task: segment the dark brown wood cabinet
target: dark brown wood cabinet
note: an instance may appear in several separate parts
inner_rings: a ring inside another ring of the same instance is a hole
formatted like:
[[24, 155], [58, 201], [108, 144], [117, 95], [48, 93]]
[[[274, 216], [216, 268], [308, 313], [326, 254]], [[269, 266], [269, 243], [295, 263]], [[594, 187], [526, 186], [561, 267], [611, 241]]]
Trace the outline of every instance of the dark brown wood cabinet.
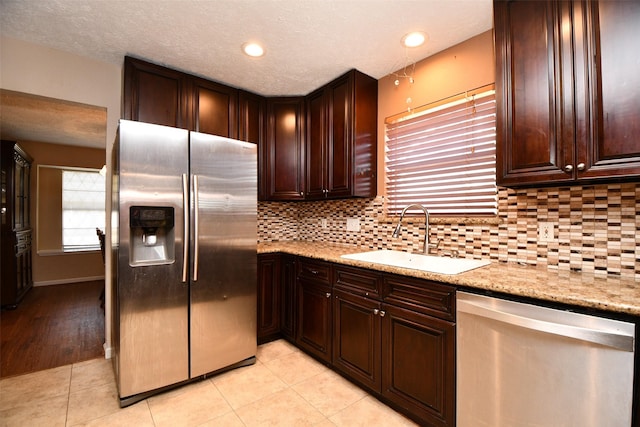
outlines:
[[332, 328], [332, 313], [331, 298], [332, 294], [331, 281], [331, 265], [320, 261], [305, 259], [298, 259], [298, 265], [296, 295], [297, 302], [296, 325], [296, 341], [297, 345], [325, 362], [331, 362]]
[[374, 272], [350, 267], [337, 266], [334, 270], [333, 345], [333, 367], [360, 385], [373, 392], [380, 393], [381, 387], [381, 305], [379, 292], [380, 288], [380, 275]]
[[124, 66], [123, 117], [125, 119], [181, 128], [190, 128], [190, 115], [188, 97], [188, 79], [184, 73], [131, 57], [125, 57]]
[[316, 200], [328, 198], [363, 197], [374, 197], [377, 189], [375, 176], [377, 154], [377, 81], [370, 77], [356, 70], [352, 70], [307, 96], [305, 100], [306, 110], [306, 175], [305, 200]]
[[263, 160], [261, 177], [265, 186], [265, 199], [270, 200], [304, 200], [304, 147], [303, 143], [304, 127], [303, 119], [304, 101], [302, 97], [267, 98], [267, 141]]
[[295, 256], [283, 254], [281, 260], [281, 334], [290, 341], [294, 341], [296, 336], [296, 303], [296, 284], [297, 268]]
[[640, 2], [578, 1], [555, 1], [533, 2], [513, 0], [495, 0], [494, 17], [496, 45], [497, 137], [497, 181], [499, 185], [510, 186], [556, 183], [587, 182], [605, 179], [637, 178], [640, 174], [640, 76], [637, 70], [640, 53], [635, 45], [640, 37]]
[[378, 394], [420, 422], [433, 426], [454, 426], [455, 420], [455, 287], [424, 280], [375, 272], [367, 270], [337, 265], [334, 269], [334, 286], [333, 367], [368, 390]]
[[1, 235], [0, 250], [1, 268], [0, 303], [1, 307], [15, 308], [33, 284], [32, 271], [32, 235], [30, 219], [30, 200], [31, 164], [33, 160], [17, 143], [10, 141], [2, 141], [0, 154], [1, 184], [1, 216], [0, 231]]
[[131, 57], [125, 57], [124, 72], [123, 118], [133, 120], [175, 127], [236, 139], [238, 131], [237, 113], [238, 90], [231, 87]]
[[281, 298], [280, 294], [281, 290], [281, 267], [279, 254], [260, 254], [258, 257], [258, 291], [257, 300], [258, 304], [257, 309], [257, 336], [259, 344], [269, 341], [278, 336], [280, 332], [281, 306]]
[[418, 312], [397, 307], [393, 305], [383, 304], [382, 309], [385, 313], [382, 319], [382, 396], [406, 410], [426, 424], [432, 426], [455, 426], [455, 323], [440, 319]]
[[188, 97], [191, 101], [192, 121], [188, 129], [203, 133], [222, 136], [230, 138], [237, 138], [238, 125], [236, 116], [237, 112], [238, 90], [218, 83], [206, 80], [201, 78], [194, 77], [190, 79]]
[[265, 200], [265, 180], [262, 179], [265, 154], [266, 136], [266, 98], [243, 90], [239, 90], [238, 95], [238, 114], [237, 118], [238, 126], [237, 138], [240, 140], [255, 143], [258, 147], [258, 200]]

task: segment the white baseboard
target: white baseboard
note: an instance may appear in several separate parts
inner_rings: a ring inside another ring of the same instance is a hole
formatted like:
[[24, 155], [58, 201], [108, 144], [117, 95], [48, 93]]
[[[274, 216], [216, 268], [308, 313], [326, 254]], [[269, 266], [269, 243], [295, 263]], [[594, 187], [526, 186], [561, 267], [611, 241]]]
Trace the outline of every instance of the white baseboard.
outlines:
[[84, 282], [91, 281], [104, 280], [106, 276], [97, 276], [77, 278], [61, 279], [56, 280], [40, 281], [34, 281], [33, 286], [36, 287], [43, 286], [56, 285], [74, 283]]
[[111, 359], [113, 355], [113, 351], [112, 347], [107, 346], [107, 343], [104, 343], [103, 345], [105, 357], [105, 359]]

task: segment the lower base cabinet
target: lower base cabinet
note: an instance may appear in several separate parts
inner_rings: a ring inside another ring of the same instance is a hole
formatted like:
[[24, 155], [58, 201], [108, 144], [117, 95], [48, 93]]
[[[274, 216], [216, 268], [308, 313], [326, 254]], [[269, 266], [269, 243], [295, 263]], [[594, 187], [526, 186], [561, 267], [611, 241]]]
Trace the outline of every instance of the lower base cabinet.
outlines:
[[[342, 266], [291, 255], [283, 255], [280, 264], [280, 333], [303, 350], [329, 365], [344, 376], [422, 425], [438, 427], [455, 426], [455, 334], [454, 287], [429, 281], [387, 274], [365, 269]], [[267, 257], [262, 274], [273, 274], [271, 260]], [[267, 286], [271, 281], [261, 279], [260, 283]], [[267, 291], [264, 296], [273, 295]]]
[[380, 302], [339, 290], [334, 290], [333, 355], [333, 367], [362, 386], [370, 391], [379, 393], [381, 388], [381, 331]]
[[381, 308], [385, 313], [382, 323], [382, 396], [413, 414], [431, 426], [455, 426], [455, 324], [450, 322], [412, 311], [384, 304]]
[[332, 290], [331, 285], [331, 268], [329, 264], [310, 260], [300, 260], [298, 266], [296, 293], [297, 304], [296, 323], [296, 344], [325, 362], [331, 363], [332, 310], [331, 303]]
[[[455, 288], [413, 279], [404, 279], [398, 276], [389, 276], [366, 270], [336, 266], [334, 271], [333, 336], [333, 368], [364, 388], [411, 416], [422, 425], [437, 426], [455, 426], [455, 324], [450, 316], [452, 312], [451, 297]], [[390, 296], [400, 305], [414, 307], [415, 311], [404, 307], [384, 303], [384, 295]], [[416, 302], [421, 300], [432, 307], [428, 308]], [[442, 315], [444, 320], [435, 316]]]

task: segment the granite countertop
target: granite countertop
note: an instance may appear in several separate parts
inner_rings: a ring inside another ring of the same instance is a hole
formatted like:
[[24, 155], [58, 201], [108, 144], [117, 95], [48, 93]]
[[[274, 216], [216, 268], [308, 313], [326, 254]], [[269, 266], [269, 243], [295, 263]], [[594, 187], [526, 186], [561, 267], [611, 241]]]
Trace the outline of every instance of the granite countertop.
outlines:
[[373, 250], [356, 246], [303, 241], [259, 243], [257, 253], [272, 253], [279, 252], [319, 259], [335, 263], [360, 267], [425, 279], [466, 287], [487, 290], [548, 301], [613, 312], [640, 316], [640, 285], [632, 278], [623, 278], [616, 276], [596, 276], [592, 274], [568, 271], [549, 270], [545, 267], [527, 266], [514, 263], [505, 263], [494, 261], [491, 265], [455, 275], [444, 275], [341, 258], [342, 255]]

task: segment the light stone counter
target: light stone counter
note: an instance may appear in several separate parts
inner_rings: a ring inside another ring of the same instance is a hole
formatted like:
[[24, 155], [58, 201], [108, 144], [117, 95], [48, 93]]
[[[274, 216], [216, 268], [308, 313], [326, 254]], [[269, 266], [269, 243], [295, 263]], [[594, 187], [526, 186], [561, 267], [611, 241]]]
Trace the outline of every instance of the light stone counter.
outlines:
[[262, 243], [258, 245], [258, 253], [273, 253], [278, 252], [318, 259], [340, 264], [349, 265], [425, 279], [466, 287], [480, 289], [601, 310], [640, 316], [640, 284], [633, 279], [614, 276], [596, 276], [585, 273], [550, 270], [545, 267], [525, 266], [517, 264], [493, 262], [491, 265], [456, 275], [444, 275], [341, 258], [341, 255], [367, 251], [372, 249], [345, 245], [297, 241]]

